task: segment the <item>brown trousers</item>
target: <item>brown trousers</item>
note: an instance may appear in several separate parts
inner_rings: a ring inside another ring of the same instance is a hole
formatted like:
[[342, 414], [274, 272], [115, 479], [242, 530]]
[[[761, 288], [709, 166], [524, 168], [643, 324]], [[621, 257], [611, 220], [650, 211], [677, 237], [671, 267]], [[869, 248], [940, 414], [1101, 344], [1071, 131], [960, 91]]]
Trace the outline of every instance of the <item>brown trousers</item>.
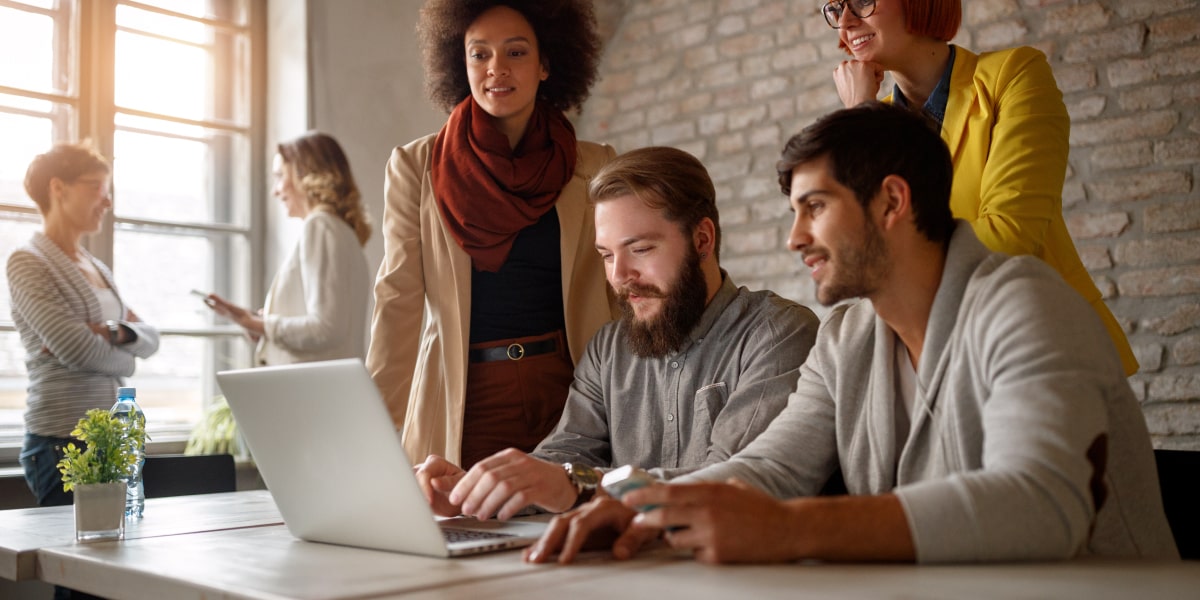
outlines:
[[544, 335], [493, 341], [470, 345], [470, 349], [498, 347], [506, 347], [513, 343], [526, 343], [555, 338], [557, 344], [556, 351], [512, 360], [507, 359], [484, 362], [473, 362], [468, 365], [462, 445], [462, 468], [468, 469], [477, 462], [503, 449], [514, 447], [524, 452], [530, 452], [555, 428], [563, 410], [574, 370], [563, 332], [559, 331]]

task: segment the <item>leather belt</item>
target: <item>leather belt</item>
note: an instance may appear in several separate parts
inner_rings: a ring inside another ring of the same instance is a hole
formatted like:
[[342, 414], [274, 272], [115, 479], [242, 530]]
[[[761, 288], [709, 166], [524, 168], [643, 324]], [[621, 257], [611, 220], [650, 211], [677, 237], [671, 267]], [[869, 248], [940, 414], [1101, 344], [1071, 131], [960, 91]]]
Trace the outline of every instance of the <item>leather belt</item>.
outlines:
[[500, 346], [489, 348], [469, 349], [468, 358], [470, 362], [487, 362], [503, 360], [511, 360], [516, 361], [526, 357], [556, 352], [557, 348], [556, 338], [526, 343], [514, 343], [507, 346]]

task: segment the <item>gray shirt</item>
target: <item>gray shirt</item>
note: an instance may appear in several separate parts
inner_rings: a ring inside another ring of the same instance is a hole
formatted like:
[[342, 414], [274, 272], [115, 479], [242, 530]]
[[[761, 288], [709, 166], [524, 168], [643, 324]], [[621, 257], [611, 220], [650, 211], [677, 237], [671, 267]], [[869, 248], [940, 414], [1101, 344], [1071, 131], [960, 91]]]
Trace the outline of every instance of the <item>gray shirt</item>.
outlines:
[[626, 327], [622, 321], [609, 322], [592, 338], [580, 362], [558, 427], [532, 452], [535, 457], [555, 462], [578, 462], [602, 469], [630, 464], [649, 469], [659, 477], [671, 477], [726, 460], [756, 437], [781, 410], [815, 338], [818, 321], [812, 310], [768, 292], [737, 288], [723, 271], [723, 281], [684, 346], [675, 354], [660, 358], [638, 358], [626, 344]]
[[[1087, 554], [1167, 558], [1178, 557], [1163, 511], [1152, 448], [1142, 412], [1122, 370], [1115, 348], [1094, 311], [1052, 268], [1034, 257], [1011, 257], [986, 250], [967, 222], [958, 222], [931, 311], [918, 368], [913, 416], [906, 431], [895, 430], [896, 336], [866, 300], [836, 307], [824, 324], [786, 408], [759, 438], [730, 460], [685, 478], [722, 481], [734, 476], [782, 498], [815, 494], [839, 466], [851, 495], [896, 494], [901, 501], [920, 562], [1058, 559]], [[1095, 493], [1101, 479], [1107, 494]]]
[[[115, 346], [91, 330], [88, 324], [104, 322], [100, 301], [79, 269], [48, 237], [39, 232], [34, 235], [30, 243], [14, 251], [7, 261], [7, 275], [12, 298], [12, 317], [26, 353], [25, 360], [29, 380], [25, 423], [27, 432], [45, 436], [68, 437], [79, 419], [91, 408], [109, 408], [115, 402], [117, 387], [135, 370], [135, 358], [147, 358], [157, 350], [159, 342], [158, 330], [142, 322], [121, 322], [137, 335], [131, 343]], [[111, 273], [103, 263], [84, 252], [121, 304], [120, 312], [124, 314], [126, 307], [117, 290]]]

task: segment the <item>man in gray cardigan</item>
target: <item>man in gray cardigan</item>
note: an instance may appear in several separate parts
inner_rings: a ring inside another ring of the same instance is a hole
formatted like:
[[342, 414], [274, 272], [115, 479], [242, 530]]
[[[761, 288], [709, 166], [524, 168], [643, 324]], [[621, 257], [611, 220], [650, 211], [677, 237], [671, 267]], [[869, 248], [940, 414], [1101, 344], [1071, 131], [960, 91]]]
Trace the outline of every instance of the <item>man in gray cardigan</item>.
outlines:
[[772, 293], [739, 288], [718, 264], [720, 229], [714, 186], [702, 162], [675, 148], [653, 147], [631, 151], [606, 164], [589, 184], [589, 199], [595, 204], [596, 250], [603, 259], [608, 282], [624, 316], [603, 326], [592, 339], [578, 365], [558, 426], [530, 455], [510, 447], [478, 462], [467, 472], [437, 456], [427, 458], [416, 473], [430, 503], [438, 514], [508, 518], [530, 504], [551, 512], [563, 512], [590, 495], [599, 478], [597, 471], [625, 464], [637, 464], [666, 479], [726, 460], [756, 437], [780, 411], [815, 338], [818, 320], [811, 310]]
[[[946, 146], [917, 114], [883, 104], [868, 104], [830, 114], [788, 141], [778, 166], [781, 185], [796, 215], [788, 244], [812, 271], [819, 301], [827, 305], [858, 297], [861, 301], [838, 305], [824, 322], [786, 408], [757, 439], [729, 460], [673, 482], [630, 492], [621, 502], [599, 500], [554, 523], [543, 539], [526, 553], [527, 560], [545, 561], [561, 546], [560, 562], [572, 560], [589, 530], [610, 525], [624, 530], [612, 551], [621, 558], [666, 527], [666, 541], [706, 562], [757, 562], [803, 559], [943, 562], [1059, 559], [1083, 555], [1170, 558], [1178, 556], [1164, 515], [1147, 427], [1105, 329], [1084, 300], [1041, 260], [988, 252], [966, 222], [952, 220], [948, 202], [952, 168]], [[849, 496], [813, 497], [840, 467]], [[632, 507], [658, 507], [635, 517]]]

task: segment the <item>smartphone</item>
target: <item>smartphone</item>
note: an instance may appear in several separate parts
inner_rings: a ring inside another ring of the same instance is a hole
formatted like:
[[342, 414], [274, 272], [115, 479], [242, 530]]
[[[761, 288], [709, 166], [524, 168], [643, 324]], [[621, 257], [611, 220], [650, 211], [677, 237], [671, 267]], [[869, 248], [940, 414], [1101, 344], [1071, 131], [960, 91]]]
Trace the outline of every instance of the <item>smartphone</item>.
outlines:
[[[652, 484], [659, 483], [659, 480], [644, 470], [631, 465], [626, 465], [608, 472], [602, 477], [601, 485], [607, 494], [619, 501], [626, 493]], [[638, 506], [637, 511], [642, 512], [653, 510], [660, 505], [655, 504]], [[672, 532], [681, 529], [681, 527], [670, 526], [665, 531]]]
[[209, 298], [209, 294], [200, 290], [196, 289], [190, 290], [190, 294], [197, 296], [208, 306], [210, 307], [214, 306], [214, 301]]
[[[658, 482], [657, 479], [644, 470], [631, 465], [626, 465], [608, 472], [602, 477], [601, 484], [606, 493], [619, 501], [627, 492]], [[643, 511], [651, 510], [654, 506], [646, 506], [639, 509]]]

